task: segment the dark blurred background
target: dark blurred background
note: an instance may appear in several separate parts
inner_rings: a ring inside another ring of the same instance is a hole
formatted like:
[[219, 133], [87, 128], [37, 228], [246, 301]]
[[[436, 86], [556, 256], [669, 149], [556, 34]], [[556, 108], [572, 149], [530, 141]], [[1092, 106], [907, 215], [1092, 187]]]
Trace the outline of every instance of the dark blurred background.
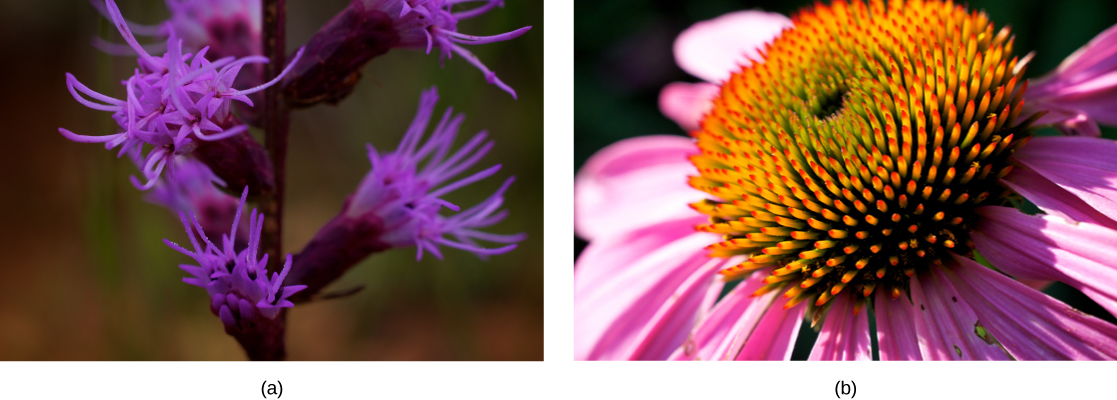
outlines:
[[[292, 113], [284, 237], [285, 252], [298, 252], [335, 213], [370, 167], [364, 144], [370, 141], [380, 150], [394, 149], [414, 115], [421, 90], [437, 84], [441, 97], [435, 116], [448, 105], [467, 114], [458, 142], [484, 128], [497, 145], [472, 171], [503, 163], [498, 175], [448, 195], [447, 200], [466, 207], [487, 198], [509, 174], [518, 178], [505, 197], [510, 217], [490, 230], [497, 233], [527, 232], [528, 238], [515, 251], [483, 261], [469, 253], [444, 248], [444, 262], [428, 255], [416, 263], [414, 248], [393, 250], [370, 257], [330, 287], [337, 290], [365, 284], [365, 290], [347, 298], [300, 305], [289, 313], [287, 343], [290, 360], [543, 360], [542, 143], [543, 18], [541, 1], [508, 1], [506, 7], [460, 23], [459, 32], [489, 36], [532, 24], [533, 29], [514, 41], [467, 47], [519, 93], [519, 101], [484, 81], [483, 74], [458, 57], [439, 67], [438, 55], [397, 48], [369, 63], [355, 92], [337, 107], [324, 106]], [[0, 151], [0, 321], [0, 360], [244, 360], [244, 353], [210, 311], [205, 290], [180, 282], [186, 274], [176, 265], [192, 261], [164, 245], [161, 239], [186, 240], [178, 218], [166, 209], [145, 202], [127, 179], [136, 169], [98, 144], [70, 143], [56, 132], [60, 126], [81, 134], [103, 135], [116, 132], [108, 113], [83, 107], [66, 91], [64, 74], [69, 71], [92, 89], [123, 98], [123, 87], [117, 83], [135, 68], [134, 58], [106, 56], [89, 45], [95, 35], [122, 44], [119, 34], [84, 0], [0, 0], [0, 52], [7, 60], [0, 65], [0, 106], [8, 125]], [[345, 0], [288, 1], [288, 50], [295, 49], [349, 2]], [[162, 0], [117, 0], [126, 18], [139, 23], [156, 24], [169, 16]]]
[[[605, 146], [629, 137], [656, 134], [685, 134], [679, 126], [658, 112], [658, 95], [663, 86], [674, 81], [699, 82], [676, 65], [672, 49], [674, 38], [691, 24], [733, 11], [756, 9], [790, 15], [798, 9], [815, 4], [814, 0], [781, 1], [703, 0], [684, 1], [666, 0], [647, 1], [633, 0], [577, 0], [575, 11], [575, 173], [591, 155]], [[1062, 60], [1102, 31], [1117, 23], [1117, 3], [1112, 0], [977, 0], [955, 2], [967, 6], [971, 10], [984, 10], [998, 27], [1008, 24], [1016, 37], [1015, 50], [1020, 57], [1034, 50], [1036, 55], [1027, 71], [1026, 77], [1035, 78], [1053, 70]], [[1117, 323], [1116, 319], [1079, 292], [1063, 284], [1055, 284], [1044, 291], [1086, 312]], [[806, 359], [816, 334], [810, 329], [803, 328], [792, 359]], [[577, 255], [585, 248], [586, 242], [574, 237], [574, 249]], [[1104, 137], [1117, 138], [1117, 129], [1102, 127]], [[1057, 133], [1049, 128], [1036, 133], [1042, 135]]]

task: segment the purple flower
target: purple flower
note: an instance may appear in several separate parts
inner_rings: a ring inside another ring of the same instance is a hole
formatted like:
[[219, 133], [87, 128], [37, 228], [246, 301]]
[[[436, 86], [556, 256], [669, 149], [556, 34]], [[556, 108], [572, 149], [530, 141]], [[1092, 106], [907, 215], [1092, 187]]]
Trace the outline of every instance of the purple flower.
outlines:
[[[143, 25], [130, 21], [126, 21], [129, 30], [136, 35], [152, 37], [164, 42], [173, 30], [183, 41], [183, 47], [192, 51], [207, 47], [211, 48], [209, 54], [218, 58], [226, 56], [246, 57], [252, 55], [262, 55], [261, 44], [261, 0], [165, 0], [171, 15], [170, 19], [154, 25]], [[94, 46], [108, 53], [118, 55], [138, 55], [131, 46], [108, 42], [98, 37], [94, 39]], [[112, 15], [103, 3], [93, 0], [93, 6], [107, 18], [112, 19]], [[153, 48], [166, 48], [158, 43], [144, 47], [150, 52]]]
[[[395, 27], [399, 31], [400, 41], [396, 46], [405, 48], [424, 49], [429, 54], [435, 46], [440, 49], [440, 60], [451, 58], [455, 53], [483, 72], [487, 82], [496, 86], [516, 97], [515, 91], [503, 82], [474, 55], [459, 44], [484, 44], [514, 39], [529, 30], [531, 25], [509, 32], [491, 36], [476, 36], [459, 33], [456, 25], [459, 20], [479, 16], [498, 6], [503, 8], [503, 0], [361, 0], [367, 8], [382, 10], [395, 19]], [[468, 2], [482, 2], [486, 4], [465, 11], [451, 12], [451, 6]]]
[[[211, 311], [220, 317], [227, 329], [239, 326], [241, 322], [251, 321], [259, 318], [274, 319], [281, 308], [294, 306], [287, 298], [306, 287], [305, 285], [280, 286], [292, 266], [292, 256], [288, 254], [282, 271], [268, 276], [266, 267], [268, 254], [258, 257], [258, 249], [263, 224], [264, 216], [253, 209], [249, 218], [249, 238], [247, 247], [239, 251], [235, 250], [235, 242], [232, 232], [236, 232], [248, 191], [246, 187], [242, 195], [229, 234], [221, 235], [221, 246], [212, 243], [204, 233], [196, 214], [190, 213], [193, 226], [184, 213], [180, 211], [180, 217], [194, 250], [188, 250], [165, 238], [164, 244], [194, 259], [198, 265], [180, 265], [181, 268], [192, 275], [182, 281], [206, 289], [211, 298]], [[201, 237], [202, 241], [198, 242], [195, 232]]]
[[[452, 116], [452, 108], [448, 108], [434, 131], [424, 144], [422, 140], [438, 97], [436, 87], [422, 93], [418, 112], [396, 151], [381, 154], [369, 143], [368, 149], [372, 167], [346, 205], [342, 215], [357, 219], [367, 216], [379, 219], [384, 226], [384, 233], [380, 240], [393, 246], [417, 245], [420, 260], [425, 249], [441, 259], [439, 244], [464, 250], [483, 256], [506, 253], [516, 247], [515, 243], [524, 239], [524, 234], [500, 235], [478, 231], [501, 221], [507, 214], [506, 210], [497, 211], [503, 203], [503, 195], [513, 180], [510, 176], [492, 196], [475, 206], [450, 217], [439, 216], [442, 206], [458, 212], [460, 207], [439, 198], [444, 195], [494, 174], [500, 169], [499, 164], [461, 179], [447, 183], [473, 165], [493, 147], [493, 141], [485, 142], [486, 133], [482, 131], [469, 140], [464, 146], [451, 154], [450, 150], [464, 115]], [[474, 240], [480, 240], [508, 245], [493, 249], [482, 247]]]
[[236, 100], [253, 105], [246, 95], [260, 91], [278, 82], [302, 54], [302, 48], [283, 72], [270, 82], [245, 90], [238, 90], [231, 87], [241, 68], [246, 64], [268, 62], [267, 57], [251, 56], [239, 59], [227, 57], [211, 62], [204, 57], [209, 48], [203, 48], [195, 55], [182, 53], [182, 43], [171, 30], [167, 52], [160, 58], [153, 57], [139, 45], [113, 0], [106, 0], [107, 12], [128, 44], [139, 54], [138, 67], [124, 83], [126, 95], [124, 100], [113, 98], [94, 91], [82, 84], [71, 74], [67, 73], [67, 85], [75, 99], [84, 105], [97, 110], [110, 111], [123, 132], [99, 137], [78, 135], [63, 128], [58, 129], [63, 136], [73, 141], [91, 143], [105, 143], [108, 150], [123, 145], [120, 156], [134, 147], [141, 150], [146, 143], [155, 147], [146, 154], [142, 171], [148, 183], [142, 185], [133, 176], [133, 182], [138, 189], [145, 190], [153, 186], [164, 168], [173, 169], [175, 156], [189, 154], [197, 145], [194, 140], [214, 141], [237, 135], [247, 130], [247, 126], [241, 125], [231, 111], [232, 100]]
[[261, 0], [167, 0], [167, 6], [172, 15], [168, 23], [183, 40], [187, 48], [198, 49], [208, 46], [215, 57], [232, 56], [242, 57], [263, 54], [261, 47]]

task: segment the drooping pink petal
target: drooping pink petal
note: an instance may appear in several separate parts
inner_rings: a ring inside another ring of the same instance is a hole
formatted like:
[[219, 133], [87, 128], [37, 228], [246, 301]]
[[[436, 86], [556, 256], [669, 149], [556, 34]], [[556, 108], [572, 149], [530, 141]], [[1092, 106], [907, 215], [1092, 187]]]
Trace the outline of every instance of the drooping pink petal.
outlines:
[[721, 301], [716, 304], [706, 317], [701, 319], [685, 343], [668, 359], [675, 360], [731, 360], [736, 356], [747, 338], [779, 293], [774, 291], [753, 298], [752, 293], [764, 286], [763, 280], [769, 275], [758, 271], [747, 278], [730, 291]]
[[741, 11], [723, 15], [713, 19], [696, 23], [682, 32], [676, 39], [674, 46], [675, 60], [682, 69], [695, 76], [712, 83], [719, 83], [725, 80], [741, 66], [751, 65], [750, 59], [761, 60], [760, 51], [765, 43], [769, 43], [785, 29], [794, 26], [790, 19], [780, 14], [758, 11]]
[[1117, 231], [1090, 223], [1068, 223], [1053, 217], [1028, 216], [1013, 208], [988, 206], [977, 209], [982, 221], [974, 227], [973, 238], [977, 248], [986, 259], [999, 269], [1013, 276], [1028, 279], [1055, 280], [1062, 281], [1086, 294], [1110, 312], [1117, 315]]
[[713, 100], [719, 92], [719, 86], [704, 82], [694, 83], [674, 82], [665, 86], [661, 91], [659, 97], [659, 104], [660, 110], [663, 114], [677, 123], [683, 130], [690, 131], [698, 129], [700, 121], [713, 106]]
[[954, 256], [955, 263], [948, 263], [949, 272], [942, 272], [974, 310], [980, 322], [1014, 358], [1022, 360], [1050, 360], [1065, 359], [1078, 360], [1117, 359], [1117, 327], [1095, 317], [1087, 315], [1057, 300], [1023, 285], [970, 259], [960, 256]]
[[687, 205], [702, 200], [706, 195], [688, 185], [687, 175], [697, 175], [697, 171], [687, 157], [698, 152], [692, 139], [679, 136], [657, 135], [626, 139], [604, 148], [589, 159], [575, 177], [574, 198], [574, 226], [576, 234], [587, 240], [612, 235], [675, 218], [700, 215]]
[[596, 240], [588, 246], [576, 262], [574, 274], [575, 359], [631, 359], [653, 357], [665, 358], [681, 344], [697, 317], [698, 309], [706, 295], [705, 289], [726, 260], [709, 258], [704, 247], [719, 240], [717, 235], [693, 231], [695, 224], [703, 222], [702, 216], [659, 223], [624, 234]]
[[1001, 182], [1033, 203], [1047, 214], [1061, 217], [1070, 221], [1091, 223], [1117, 229], [1117, 222], [1104, 215], [1086, 203], [1082, 200], [1045, 177], [1026, 167], [1019, 166], [1003, 178]]
[[783, 309], [789, 300], [779, 296], [767, 310], [755, 328], [746, 340], [744, 346], [734, 359], [739, 360], [789, 360], [801, 325], [808, 301], [803, 302], [789, 309]]
[[854, 311], [854, 303], [850, 296], [842, 295], [831, 299], [832, 304], [829, 309], [821, 330], [808, 359], [813, 361], [828, 360], [872, 360], [871, 343], [868, 320], [868, 313], [867, 309], [861, 309], [855, 316]]
[[1073, 194], [1098, 211], [1112, 219], [1117, 219], [1117, 156], [1117, 141], [1087, 137], [1036, 137], [1013, 155], [1015, 159], [1060, 187]]
[[1094, 38], [1087, 44], [1065, 59], [1056, 70], [1032, 82], [1028, 90], [1028, 100], [1025, 104], [1025, 112], [1048, 111], [1036, 124], [1053, 123], [1068, 135], [1083, 135], [1096, 137], [1101, 135], [1096, 123], [1111, 125], [1117, 124], [1117, 58], [1117, 25], [1114, 25]]

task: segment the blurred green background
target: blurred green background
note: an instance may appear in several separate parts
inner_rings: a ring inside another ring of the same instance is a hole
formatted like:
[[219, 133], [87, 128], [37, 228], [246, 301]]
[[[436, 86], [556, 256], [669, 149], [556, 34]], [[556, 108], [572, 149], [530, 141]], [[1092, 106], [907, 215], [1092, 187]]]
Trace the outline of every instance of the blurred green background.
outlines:
[[[698, 78], [689, 75], [676, 65], [672, 51], [674, 37], [693, 23], [734, 11], [756, 9], [789, 15], [799, 9], [814, 4], [813, 0], [784, 1], [698, 0], [689, 1], [577, 0], [575, 10], [575, 173], [591, 155], [605, 146], [629, 137], [656, 134], [685, 134], [677, 124], [662, 115], [658, 108], [658, 96], [662, 86], [674, 81], [697, 82]], [[1117, 22], [1117, 3], [1112, 0], [975, 0], [958, 2], [973, 10], [984, 10], [997, 26], [1010, 25], [1016, 38], [1015, 49], [1020, 56], [1034, 50], [1036, 55], [1027, 71], [1027, 77], [1034, 78], [1051, 71], [1065, 58], [1096, 35]], [[1063, 284], [1055, 284], [1044, 291], [1088, 313], [1116, 323], [1115, 318], [1079, 292]], [[807, 359], [815, 335], [813, 330], [804, 328], [792, 359]], [[577, 255], [585, 248], [586, 242], [574, 237], [574, 249]], [[1117, 139], [1117, 129], [1103, 127], [1103, 136]], [[1054, 129], [1047, 128], [1037, 134], [1055, 134]]]
[[[448, 195], [447, 200], [466, 207], [485, 199], [511, 174], [518, 178], [505, 196], [510, 217], [490, 230], [497, 233], [527, 232], [528, 238], [515, 251], [483, 261], [469, 253], [446, 248], [444, 262], [428, 255], [416, 263], [414, 248], [392, 250], [366, 259], [327, 290], [366, 286], [355, 296], [298, 306], [289, 313], [287, 347], [291, 360], [543, 360], [542, 144], [543, 34], [541, 1], [508, 1], [505, 7], [459, 24], [459, 32], [487, 36], [530, 25], [534, 28], [516, 40], [468, 48], [519, 93], [519, 101], [485, 82], [483, 74], [458, 57], [439, 67], [438, 55], [397, 48], [369, 63], [355, 92], [337, 107], [324, 106], [292, 113], [284, 237], [285, 252], [296, 252], [333, 216], [370, 167], [364, 144], [370, 142], [380, 149], [394, 149], [414, 115], [421, 90], [437, 84], [441, 96], [436, 115], [448, 105], [467, 114], [458, 143], [485, 128], [497, 145], [472, 171], [503, 163], [498, 175]], [[60, 126], [85, 135], [115, 133], [109, 113], [88, 109], [72, 99], [65, 86], [64, 73], [69, 71], [96, 91], [123, 98], [123, 87], [116, 83], [135, 68], [134, 58], [105, 56], [89, 45], [96, 34], [121, 44], [119, 36], [86, 0], [0, 0], [0, 52], [7, 60], [0, 65], [3, 114], [8, 124], [0, 152], [0, 339], [0, 360], [244, 360], [244, 353], [211, 312], [205, 290], [180, 282], [185, 275], [176, 265], [192, 261], [162, 244], [163, 238], [184, 242], [185, 231], [172, 212], [144, 201], [127, 179], [136, 169], [100, 145], [68, 142], [56, 132]], [[295, 49], [349, 2], [345, 0], [288, 1], [288, 50]], [[133, 22], [153, 24], [169, 17], [162, 0], [117, 0], [124, 15]]]

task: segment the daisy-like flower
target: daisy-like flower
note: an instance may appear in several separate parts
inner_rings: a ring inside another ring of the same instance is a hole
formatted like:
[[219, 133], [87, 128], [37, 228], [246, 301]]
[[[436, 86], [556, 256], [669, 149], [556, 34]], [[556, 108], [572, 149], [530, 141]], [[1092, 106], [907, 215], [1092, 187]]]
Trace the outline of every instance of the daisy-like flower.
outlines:
[[[465, 44], [474, 45], [491, 43], [513, 39], [530, 30], [531, 25], [508, 32], [491, 36], [476, 36], [459, 33], [457, 29], [457, 21], [479, 16], [497, 7], [503, 7], [503, 0], [361, 0], [365, 8], [383, 11], [394, 18], [394, 25], [400, 36], [398, 47], [417, 49], [424, 49], [428, 55], [435, 48], [439, 49], [440, 61], [451, 58], [456, 54], [480, 70], [485, 76], [487, 82], [496, 86], [516, 97], [515, 91], [503, 82], [474, 55], [460, 45]], [[484, 4], [468, 10], [454, 12], [450, 9], [455, 5], [475, 2]]]
[[133, 183], [143, 191], [152, 187], [165, 167], [173, 169], [175, 157], [188, 154], [197, 146], [196, 140], [214, 141], [240, 134], [247, 130], [247, 125], [241, 125], [231, 111], [232, 100], [236, 100], [252, 105], [247, 95], [263, 90], [279, 81], [302, 54], [301, 48], [284, 71], [270, 82], [245, 90], [238, 90], [231, 87], [240, 69], [247, 64], [268, 62], [267, 57], [253, 56], [238, 59], [227, 57], [211, 62], [204, 57], [209, 48], [203, 48], [195, 55], [182, 53], [182, 43], [172, 30], [168, 44], [168, 51], [160, 58], [153, 57], [139, 45], [113, 0], [106, 0], [107, 12], [128, 44], [140, 55], [138, 61], [139, 67], [124, 83], [126, 95], [125, 99], [117, 99], [95, 92], [79, 82], [73, 75], [67, 73], [67, 86], [76, 100], [90, 108], [110, 112], [124, 132], [103, 136], [83, 136], [60, 127], [59, 132], [70, 140], [88, 143], [104, 143], [109, 150], [121, 145], [120, 155], [148, 144], [155, 146], [146, 154], [142, 170], [147, 182], [142, 184], [133, 177]]
[[[190, 219], [181, 211], [180, 216], [193, 250], [188, 250], [169, 240], [163, 239], [168, 246], [194, 259], [198, 265], [180, 265], [181, 268], [193, 276], [182, 279], [187, 283], [204, 288], [211, 298], [211, 311], [221, 319], [228, 333], [232, 335], [252, 330], [256, 326], [268, 324], [266, 320], [274, 320], [278, 315], [280, 309], [294, 306], [287, 298], [303, 289], [305, 285], [281, 286], [291, 268], [293, 258], [288, 254], [283, 268], [269, 277], [266, 267], [268, 255], [257, 256], [264, 216], [253, 209], [249, 218], [249, 239], [246, 247], [237, 251], [235, 247], [235, 236], [248, 192], [246, 187], [241, 197], [229, 233], [221, 236], [220, 245], [211, 242], [205, 234], [195, 213], [190, 213]], [[201, 243], [195, 233], [201, 238]]]
[[[606, 148], [588, 161], [575, 180], [575, 228], [590, 244], [575, 265], [575, 357], [579, 359], [788, 359], [804, 319], [820, 332], [809, 359], [871, 359], [869, 316], [875, 316], [880, 357], [885, 360], [994, 359], [1117, 359], [1117, 326], [1078, 311], [1011, 278], [1061, 281], [1078, 289], [1112, 313], [1117, 313], [1117, 270], [1112, 249], [1117, 242], [1117, 142], [1089, 137], [1032, 137], [1030, 133], [1041, 114], [1022, 113], [1031, 95], [1008, 28], [995, 30], [989, 18], [950, 2], [821, 3], [792, 17], [792, 25], [766, 46], [766, 34], [747, 35], [758, 56], [731, 73], [690, 139], [663, 136], [630, 139]], [[1114, 52], [1102, 35], [1063, 65], [1090, 65], [1092, 77], [1107, 76], [1102, 60]], [[709, 55], [713, 66], [725, 58], [714, 45], [691, 51], [682, 51], [695, 66]], [[1088, 75], [1067, 66], [1043, 82], [1053, 88]], [[1012, 207], [1023, 196], [1046, 214], [1029, 216]], [[1074, 105], [1091, 119], [1105, 104]], [[995, 269], [974, 261], [980, 253]], [[1053, 97], [1037, 103], [1044, 104], [1061, 104]]]

